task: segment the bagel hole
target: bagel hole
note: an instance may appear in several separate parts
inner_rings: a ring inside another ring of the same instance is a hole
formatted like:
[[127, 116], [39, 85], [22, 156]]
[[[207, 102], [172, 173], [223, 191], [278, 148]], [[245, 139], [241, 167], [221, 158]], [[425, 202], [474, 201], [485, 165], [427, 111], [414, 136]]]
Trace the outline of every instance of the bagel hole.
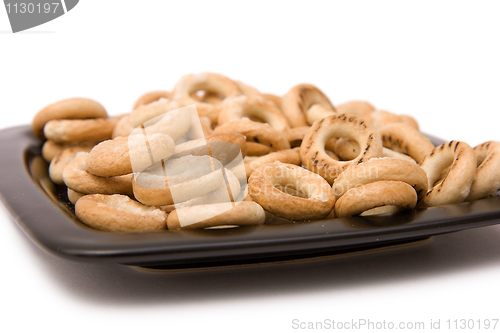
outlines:
[[300, 139], [298, 140], [296, 140], [290, 141], [290, 145], [292, 149], [293, 148], [300, 147], [302, 143], [302, 140]]
[[359, 144], [354, 140], [350, 138], [346, 137], [335, 137], [327, 140], [325, 147], [325, 152], [332, 158], [338, 161], [350, 161], [356, 159], [359, 155], [361, 153]]
[[191, 97], [201, 102], [213, 104], [220, 104], [224, 98], [224, 96], [223, 96], [217, 92], [208, 90], [204, 90], [200, 89], [201, 90], [197, 90], [191, 94]]

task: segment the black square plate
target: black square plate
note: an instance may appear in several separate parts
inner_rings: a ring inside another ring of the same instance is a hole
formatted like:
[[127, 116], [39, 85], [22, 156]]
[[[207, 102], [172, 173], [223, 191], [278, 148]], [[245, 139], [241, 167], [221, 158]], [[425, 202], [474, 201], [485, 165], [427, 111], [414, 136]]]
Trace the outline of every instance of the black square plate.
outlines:
[[[41, 142], [32, 135], [29, 126], [21, 126], [0, 131], [0, 198], [18, 225], [30, 239], [40, 246], [54, 253], [71, 259], [125, 264], [159, 268], [194, 268], [279, 261], [315, 257], [362, 250], [403, 243], [441, 234], [500, 223], [500, 197], [493, 197], [472, 202], [398, 213], [388, 217], [357, 217], [288, 224], [276, 224], [253, 227], [242, 227], [227, 229], [169, 231], [135, 234], [102, 232], [90, 228], [78, 221], [73, 212], [73, 207], [67, 200], [65, 189], [52, 184], [47, 174], [47, 165], [41, 156]], [[428, 136], [437, 145], [444, 141]]]

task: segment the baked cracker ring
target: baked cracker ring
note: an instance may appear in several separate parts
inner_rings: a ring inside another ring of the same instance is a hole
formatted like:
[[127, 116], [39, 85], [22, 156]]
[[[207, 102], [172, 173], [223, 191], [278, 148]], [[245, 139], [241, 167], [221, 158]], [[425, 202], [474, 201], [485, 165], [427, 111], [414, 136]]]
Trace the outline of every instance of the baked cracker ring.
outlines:
[[80, 193], [73, 190], [69, 188], [67, 188], [67, 196], [69, 201], [70, 201], [74, 206], [78, 200], [82, 197], [86, 195], [81, 193]]
[[87, 195], [79, 199], [75, 205], [75, 214], [81, 221], [92, 228], [104, 231], [119, 232], [148, 232], [166, 229], [167, 214], [158, 208], [146, 206], [126, 196], [117, 194], [111, 195], [93, 194], [95, 195]]
[[101, 104], [93, 100], [85, 98], [69, 98], [71, 99], [62, 100], [47, 106], [36, 114], [32, 121], [31, 127], [34, 134], [41, 140], [45, 140], [45, 136], [43, 130], [46, 123], [52, 120], [69, 119], [79, 119], [102, 118], [108, 118], [107, 112]]
[[351, 101], [344, 103], [337, 106], [336, 107], [338, 113], [345, 113], [359, 116], [363, 117], [367, 116], [374, 111], [375, 111], [375, 107], [370, 103], [365, 101]]
[[399, 159], [387, 158], [373, 158], [363, 163], [351, 167], [347, 169], [338, 176], [332, 186], [333, 191], [339, 199], [348, 191], [353, 188], [379, 181], [399, 181], [407, 183], [414, 189], [417, 195], [419, 201], [427, 194], [428, 188], [428, 180], [426, 172], [419, 166], [413, 162]]
[[404, 123], [412, 127], [417, 130], [419, 129], [418, 122], [413, 118], [407, 115], [397, 115], [393, 113], [383, 110], [379, 110], [372, 112], [366, 117], [369, 122], [377, 128], [379, 128], [385, 125], [392, 123]]
[[247, 151], [246, 138], [243, 134], [232, 132], [225, 132], [223, 133], [213, 134], [204, 139], [192, 140], [176, 146], [175, 149], [174, 158], [177, 158], [188, 155], [200, 156], [205, 155], [209, 155], [218, 160], [222, 165], [226, 165], [232, 162], [241, 154], [241, 158], [245, 158]]
[[174, 141], [168, 135], [161, 133], [155, 133], [146, 137], [141, 134], [136, 134], [125, 137], [118, 137], [114, 139], [104, 141], [92, 148], [87, 158], [87, 170], [94, 175], [103, 177], [120, 176], [143, 170], [155, 163], [168, 158], [174, 154]]
[[[356, 116], [352, 115], [341, 114], [328, 117], [313, 124], [302, 142], [300, 153], [302, 164], [309, 170], [318, 174], [324, 178], [331, 184], [340, 173], [350, 166], [361, 163], [375, 157], [380, 157], [382, 154], [382, 142], [379, 134], [372, 126]], [[327, 141], [334, 137], [344, 137], [353, 139], [359, 143], [362, 152], [356, 158], [349, 161], [337, 161], [328, 156], [325, 150], [325, 145]]]
[[138, 98], [134, 104], [133, 109], [134, 110], [140, 106], [142, 105], [146, 105], [151, 103], [157, 101], [162, 98], [169, 99], [171, 95], [171, 93], [167, 91], [159, 90], [157, 91], [152, 91], [144, 94]]
[[383, 146], [398, 152], [406, 154], [410, 156], [419, 163], [435, 148], [431, 141], [410, 125], [403, 123], [390, 123], [379, 128], [379, 132], [382, 137]]
[[146, 122], [156, 117], [157, 122], [161, 119], [159, 116], [167, 113], [168, 112], [179, 108], [179, 103], [163, 98], [145, 105], [141, 105], [136, 108], [130, 112], [130, 123], [133, 128], [143, 125]]
[[314, 86], [309, 84], [299, 84], [290, 89], [282, 98], [282, 108], [283, 112], [287, 118], [289, 123], [292, 127], [307, 126], [306, 111], [315, 104], [319, 104], [328, 109], [334, 111], [336, 111], [331, 103], [324, 93]]
[[132, 186], [132, 174], [122, 176], [110, 177], [101, 177], [90, 174], [88, 171], [86, 162], [88, 154], [83, 152], [78, 154], [63, 170], [63, 180], [67, 187], [77, 192], [85, 194], [122, 194], [131, 196], [133, 195]]
[[352, 188], [339, 198], [335, 204], [335, 217], [340, 218], [354, 216], [366, 211], [374, 208], [388, 205], [393, 206], [398, 206], [404, 209], [411, 209], [415, 208], [417, 201], [417, 195], [413, 187], [404, 182], [398, 181], [379, 181], [356, 187]]
[[85, 142], [100, 142], [106, 140], [111, 139], [113, 131], [118, 121], [116, 118], [110, 118], [106, 119], [95, 119], [53, 120], [47, 122], [44, 128], [44, 134], [48, 139], [61, 144], [77, 144]]
[[124, 137], [129, 135], [136, 128], [132, 126], [131, 121], [130, 114], [126, 114], [121, 117], [116, 124], [115, 128], [113, 130], [111, 138], [113, 139], [121, 136]]
[[247, 155], [250, 157], [259, 157], [267, 155], [267, 154], [271, 153], [271, 149], [267, 146], [259, 143], [252, 142], [248, 142], [246, 143], [247, 149]]
[[337, 114], [337, 112], [329, 109], [319, 104], [314, 104], [307, 110], [306, 111], [306, 119], [308, 124], [312, 125], [313, 123], [329, 116]]
[[182, 105], [186, 105], [195, 104], [199, 115], [209, 117], [212, 122], [216, 124], [218, 115], [220, 111], [220, 105], [197, 101], [198, 100], [192, 96], [199, 90], [204, 90], [209, 93], [214, 93], [222, 99], [241, 95], [242, 93], [236, 84], [230, 79], [221, 75], [213, 73], [201, 73], [197, 74], [190, 74], [183, 77], [180, 80], [176, 85], [172, 93], [173, 99], [177, 101]]
[[[187, 207], [177, 209], [168, 215], [167, 226], [169, 230], [194, 229], [209, 228], [219, 226], [238, 226], [261, 225], [265, 222], [265, 213], [261, 206], [254, 202], [250, 201], [244, 201], [236, 203], [220, 203]], [[182, 221], [179, 221], [179, 213], [183, 216]], [[206, 216], [214, 216], [207, 219]]]
[[262, 166], [271, 163], [275, 162], [279, 162], [301, 166], [300, 153], [300, 148], [293, 148], [295, 149], [290, 149], [274, 152], [264, 156], [259, 157], [251, 161], [245, 162], [246, 176], [248, 180], [253, 171]]
[[237, 120], [226, 123], [219, 126], [214, 130], [214, 134], [226, 132], [236, 132], [245, 135], [248, 141], [263, 144], [270, 148], [271, 151], [274, 151], [286, 149], [290, 149], [290, 144], [284, 135], [270, 126], [269, 124], [260, 123], [245, 119]]
[[477, 162], [476, 177], [472, 184], [470, 193], [466, 199], [466, 201], [470, 201], [485, 198], [494, 194], [500, 189], [500, 142], [493, 141], [489, 141], [475, 147], [474, 150]]
[[[266, 164], [255, 170], [250, 177], [248, 181], [248, 191], [253, 200], [259, 204], [266, 210], [278, 216], [297, 221], [319, 219], [323, 218], [329, 214], [335, 203], [335, 195], [332, 190], [330, 185], [320, 176], [296, 165], [274, 162], [275, 163]], [[307, 198], [292, 196], [279, 190], [276, 185], [283, 187], [290, 187], [305, 195]]]
[[98, 143], [91, 142], [85, 143], [78, 145], [73, 146], [69, 145], [62, 145], [50, 140], [44, 142], [42, 149], [42, 156], [47, 163], [49, 163], [58, 155], [63, 151], [68, 148], [77, 148], [83, 149], [80, 151], [91, 151], [89, 150]]
[[279, 96], [273, 94], [265, 93], [264, 93], [260, 95], [262, 96], [262, 97], [273, 102], [277, 107], [281, 109], [282, 103], [282, 98]]
[[64, 183], [62, 175], [64, 169], [76, 156], [80, 152], [85, 152], [87, 153], [94, 147], [90, 146], [75, 146], [66, 148], [51, 161], [49, 165], [49, 175], [51, 179], [54, 183], [62, 185]]
[[246, 117], [256, 121], [261, 121], [269, 124], [270, 126], [279, 131], [285, 131], [290, 128], [287, 120], [282, 111], [272, 102], [264, 99], [260, 96], [252, 98], [243, 95], [236, 97], [226, 99], [222, 104], [218, 119], [218, 126], [228, 122]]
[[220, 162], [208, 156], [196, 156], [189, 155], [173, 159], [153, 165], [142, 172], [134, 176], [133, 183], [133, 190], [135, 198], [140, 202], [147, 205], [162, 206], [183, 202], [198, 197], [203, 196], [217, 189], [223, 183], [224, 179], [222, 171], [222, 166]]
[[[462, 202], [468, 196], [473, 182], [476, 176], [476, 158], [473, 150], [467, 143], [458, 141], [452, 141], [437, 147], [428, 155], [424, 159], [420, 164], [427, 174], [429, 185], [429, 190], [427, 194], [419, 204], [420, 207], [426, 207], [458, 203]], [[451, 165], [447, 175], [440, 181], [441, 171]]]
[[291, 148], [300, 147], [301, 144], [304, 137], [310, 128], [310, 126], [299, 126], [301, 127], [297, 127], [291, 128], [285, 131], [285, 136], [289, 142], [291, 147]]

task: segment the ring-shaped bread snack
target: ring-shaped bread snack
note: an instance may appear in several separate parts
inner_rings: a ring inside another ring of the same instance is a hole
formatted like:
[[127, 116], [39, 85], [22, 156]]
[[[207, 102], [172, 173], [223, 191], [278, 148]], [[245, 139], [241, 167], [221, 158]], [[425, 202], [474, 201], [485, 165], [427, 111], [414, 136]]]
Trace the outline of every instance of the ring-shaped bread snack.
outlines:
[[[420, 207], [426, 207], [458, 203], [463, 202], [470, 192], [471, 186], [476, 176], [476, 158], [473, 150], [467, 143], [458, 141], [451, 141], [437, 147], [428, 155], [424, 159], [420, 164], [427, 174], [429, 185], [429, 190], [427, 194], [419, 204]], [[451, 165], [446, 176], [440, 180], [442, 171]]]
[[301, 165], [300, 154], [300, 148], [295, 148], [269, 153], [268, 155], [257, 157], [257, 158], [245, 163], [246, 175], [248, 180], [253, 171], [262, 166], [269, 163], [278, 162], [300, 166]]
[[262, 93], [261, 96], [266, 99], [271, 101], [281, 110], [282, 101], [282, 97], [272, 94], [266, 93]]
[[309, 84], [299, 84], [290, 89], [282, 98], [282, 109], [291, 127], [308, 126], [306, 115], [308, 109], [315, 104], [319, 104], [328, 109], [334, 111], [336, 111], [331, 103], [324, 93], [314, 86]]
[[379, 128], [378, 130], [381, 136], [382, 136], [383, 146], [392, 150], [409, 155], [418, 163], [419, 163], [435, 148], [431, 141], [410, 125], [403, 123], [390, 123]]
[[275, 104], [270, 101], [266, 100], [259, 96], [252, 98], [243, 95], [237, 97], [229, 98], [224, 101], [221, 106], [221, 110], [218, 117], [218, 125], [220, 125], [235, 120], [241, 119], [245, 117], [255, 121], [261, 121], [269, 124], [270, 126], [279, 131], [285, 131], [290, 128], [287, 120], [283, 113]]
[[81, 193], [80, 193], [73, 190], [69, 188], [67, 188], [67, 196], [69, 201], [70, 201], [74, 206], [78, 200], [82, 197], [86, 195]]
[[51, 161], [49, 165], [49, 174], [50, 178], [54, 183], [62, 185], [64, 183], [62, 175], [64, 169], [76, 156], [80, 152], [85, 152], [87, 153], [94, 147], [90, 146], [71, 146], [66, 148]]
[[118, 121], [116, 118], [109, 118], [105, 119], [90, 119], [52, 120], [46, 123], [44, 130], [44, 134], [46, 138], [60, 144], [80, 144], [86, 142], [100, 142], [106, 140], [111, 139], [113, 131]]
[[327, 117], [333, 115], [337, 114], [337, 112], [331, 110], [327, 108], [326, 108], [320, 104], [314, 104], [307, 110], [306, 111], [306, 119], [308, 124], [311, 125], [315, 122]]
[[310, 126], [299, 126], [301, 127], [296, 127], [288, 129], [284, 134], [288, 141], [289, 141], [291, 148], [300, 147], [301, 144], [304, 137], [310, 128]]
[[284, 135], [267, 124], [256, 122], [246, 119], [242, 119], [229, 122], [221, 125], [215, 128], [214, 134], [226, 132], [236, 132], [245, 135], [248, 141], [265, 145], [270, 148], [271, 151], [274, 151], [286, 149], [290, 149], [290, 144]]
[[232, 80], [222, 75], [211, 73], [201, 73], [197, 74], [190, 74], [183, 77], [180, 80], [176, 85], [172, 93], [173, 99], [177, 101], [182, 105], [187, 105], [196, 104], [197, 111], [200, 116], [208, 116], [212, 122], [216, 124], [221, 105], [197, 101], [198, 100], [192, 96], [199, 90], [203, 90], [208, 93], [213, 93], [220, 97], [221, 100], [231, 97], [238, 96], [242, 94], [241, 90], [238, 87]]
[[[300, 153], [302, 164], [309, 170], [325, 178], [331, 185], [340, 173], [350, 166], [361, 163], [375, 157], [381, 157], [383, 150], [381, 138], [377, 131], [370, 125], [356, 116], [352, 115], [341, 114], [328, 117], [317, 122], [312, 126], [302, 142]], [[361, 146], [361, 152], [356, 158], [349, 161], [337, 161], [328, 156], [325, 150], [325, 145], [328, 140], [335, 137], [346, 137], [354, 140]]]
[[[248, 192], [252, 199], [259, 204], [266, 210], [278, 216], [297, 221], [319, 219], [326, 217], [335, 205], [335, 196], [330, 185], [320, 176], [296, 165], [274, 162], [275, 163], [266, 164], [255, 170], [250, 177], [248, 181]], [[292, 196], [276, 188], [277, 185], [292, 188], [306, 196], [307, 198]]]
[[[251, 201], [244, 201], [235, 203], [219, 203], [185, 207], [175, 210], [169, 214], [167, 221], [168, 230], [195, 229], [223, 226], [238, 226], [261, 225], [265, 222], [265, 213], [261, 206]], [[180, 221], [179, 214], [186, 218]], [[213, 216], [209, 218], [205, 217]]]
[[419, 128], [418, 122], [413, 118], [407, 115], [397, 115], [393, 113], [383, 110], [377, 110], [370, 113], [366, 118], [375, 128], [379, 128], [385, 125], [392, 123], [404, 123], [418, 130]]
[[79, 199], [75, 205], [75, 214], [82, 222], [93, 228], [104, 231], [117, 232], [148, 232], [166, 229], [167, 218], [167, 214], [163, 211], [155, 207], [146, 206], [126, 196], [117, 194], [111, 195], [93, 194], [95, 195], [87, 195]]
[[417, 195], [413, 187], [402, 181], [380, 181], [352, 188], [336, 201], [335, 206], [335, 217], [340, 218], [354, 216], [375, 208], [385, 206], [397, 206], [403, 209], [411, 209], [415, 208], [417, 201]]
[[138, 98], [134, 104], [133, 109], [134, 110], [140, 106], [142, 105], [146, 105], [156, 101], [160, 100], [161, 98], [168, 99], [171, 97], [171, 93], [167, 91], [159, 90], [157, 91], [152, 91], [144, 94]]
[[350, 101], [336, 106], [336, 109], [338, 113], [345, 113], [359, 116], [363, 117], [367, 116], [371, 113], [376, 110], [374, 106], [368, 102], [364, 101]]
[[353, 188], [375, 182], [382, 181], [402, 181], [412, 186], [417, 194], [418, 200], [422, 199], [427, 194], [428, 188], [428, 180], [426, 172], [419, 166], [416, 163], [404, 160], [391, 158], [374, 158], [363, 163], [351, 167], [347, 169], [338, 176], [332, 186], [333, 191], [338, 198], [342, 197], [346, 192]]
[[161, 206], [169, 205], [184, 202], [197, 197], [203, 196], [219, 188], [224, 180], [221, 163], [215, 159], [208, 156], [196, 156], [189, 155], [178, 158], [170, 159], [156, 164], [135, 175], [133, 181], [133, 190], [135, 198], [140, 202], [146, 205]]
[[500, 189], [500, 142], [493, 141], [489, 141], [475, 147], [474, 150], [477, 162], [476, 177], [472, 184], [470, 193], [466, 199], [466, 201], [470, 201], [485, 198], [494, 194]]
[[78, 155], [63, 169], [63, 180], [67, 187], [77, 192], [84, 194], [122, 194], [131, 196], [133, 195], [132, 186], [132, 174], [113, 177], [101, 177], [90, 174], [87, 168], [87, 159], [88, 153], [82, 153], [84, 152], [76, 154]]
[[118, 176], [140, 171], [163, 159], [167, 159], [174, 154], [175, 144], [171, 137], [162, 133], [155, 133], [146, 137], [140, 134], [131, 135], [126, 137], [118, 137], [114, 139], [104, 141], [92, 148], [87, 158], [87, 170], [94, 175], [104, 177]]
[[32, 121], [31, 127], [34, 134], [41, 140], [45, 140], [45, 136], [43, 130], [46, 123], [52, 120], [69, 119], [79, 119], [102, 118], [108, 118], [107, 112], [101, 104], [93, 100], [85, 98], [69, 98], [71, 99], [62, 100], [47, 106], [36, 114]]

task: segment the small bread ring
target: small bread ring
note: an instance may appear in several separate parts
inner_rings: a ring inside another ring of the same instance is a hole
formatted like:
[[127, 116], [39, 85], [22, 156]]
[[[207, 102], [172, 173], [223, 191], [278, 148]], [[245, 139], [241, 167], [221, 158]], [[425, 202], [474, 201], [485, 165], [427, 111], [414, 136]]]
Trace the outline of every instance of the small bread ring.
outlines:
[[62, 175], [64, 169], [76, 156], [80, 152], [84, 152], [88, 153], [92, 148], [92, 146], [75, 146], [66, 148], [51, 161], [49, 165], [49, 175], [51, 179], [54, 183], [62, 185], [64, 183]]
[[108, 118], [108, 116], [106, 111], [101, 104], [93, 100], [85, 98], [71, 98], [51, 104], [38, 112], [33, 119], [31, 127], [34, 134], [41, 140], [45, 140], [45, 136], [43, 131], [45, 124], [51, 120], [70, 119]]
[[[356, 116], [352, 115], [341, 114], [328, 117], [321, 120], [312, 125], [309, 131], [302, 142], [300, 154], [303, 165], [309, 170], [318, 174], [327, 180], [331, 184], [340, 173], [348, 167], [368, 160], [375, 157], [381, 157], [382, 153], [382, 142], [379, 134], [372, 126]], [[357, 141], [361, 148], [361, 152], [355, 159], [348, 161], [336, 161], [328, 156], [325, 151], [325, 143], [333, 137], [345, 137], [353, 139]]]
[[[278, 216], [294, 220], [304, 220], [319, 219], [323, 218], [329, 214], [333, 207], [335, 202], [335, 196], [330, 185], [320, 176], [296, 165], [273, 162], [275, 163], [266, 164], [255, 170], [250, 177], [248, 183], [248, 191], [254, 201], [261, 205], [264, 209], [269, 211]], [[279, 190], [275, 185], [280, 185], [283, 187], [290, 187], [304, 194], [307, 198], [292, 196]]]
[[310, 126], [299, 126], [301, 127], [297, 127], [291, 128], [285, 131], [285, 136], [289, 142], [291, 147], [291, 148], [300, 147], [301, 144], [303, 139], [307, 132], [310, 128]]
[[223, 180], [222, 166], [220, 162], [208, 156], [196, 156], [189, 155], [155, 164], [135, 176], [133, 182], [133, 189], [135, 198], [140, 202], [147, 205], [162, 206], [183, 202], [198, 197], [203, 196], [219, 188]]
[[264, 156], [270, 153], [271, 153], [271, 149], [267, 146], [259, 143], [252, 142], [248, 142], [246, 143], [247, 149], [247, 155], [250, 157], [257, 157]]
[[114, 139], [101, 142], [92, 149], [88, 155], [87, 160], [87, 170], [94, 175], [104, 177], [118, 176], [140, 171], [163, 159], [167, 159], [174, 154], [174, 142], [168, 135], [161, 133], [155, 133], [146, 137], [141, 134], [137, 134], [126, 137], [118, 137]]
[[134, 104], [133, 109], [134, 110], [137, 108], [142, 105], [146, 105], [151, 103], [157, 101], [162, 98], [169, 99], [171, 94], [167, 91], [160, 90], [158, 91], [152, 91], [144, 94], [138, 98]]
[[167, 214], [158, 208], [146, 206], [126, 196], [117, 194], [112, 195], [93, 194], [95, 195], [87, 195], [81, 198], [76, 202], [75, 209], [75, 214], [82, 222], [91, 227], [102, 231], [121, 232], [148, 232], [166, 229]]
[[269, 124], [270, 126], [279, 131], [285, 131], [290, 128], [287, 120], [280, 109], [273, 103], [260, 97], [249, 98], [245, 95], [226, 99], [222, 104], [218, 119], [218, 126], [228, 122], [246, 117], [256, 121], [262, 121]]
[[275, 162], [279, 162], [301, 166], [300, 153], [300, 148], [296, 148], [294, 149], [290, 149], [274, 152], [264, 156], [259, 157], [249, 162], [245, 163], [246, 174], [247, 180], [254, 170], [266, 164]]
[[67, 196], [69, 201], [70, 201], [74, 206], [78, 200], [82, 197], [86, 195], [81, 193], [80, 193], [73, 190], [69, 188], [67, 188]]
[[431, 141], [410, 125], [403, 123], [390, 123], [379, 128], [379, 132], [382, 137], [383, 145], [384, 147], [406, 154], [410, 156], [419, 163], [435, 148]]
[[290, 89], [282, 99], [282, 108], [283, 112], [287, 118], [289, 123], [292, 127], [307, 126], [308, 124], [306, 118], [306, 111], [315, 104], [319, 104], [330, 110], [335, 111], [335, 109], [325, 94], [316, 87], [309, 84], [299, 84]]
[[385, 125], [392, 123], [404, 123], [412, 127], [417, 130], [419, 129], [419, 125], [415, 119], [409, 116], [405, 115], [397, 115], [393, 113], [387, 111], [381, 110], [376, 110], [378, 111], [371, 112], [367, 118], [372, 125], [376, 128], [379, 128]]
[[209, 117], [212, 122], [216, 124], [221, 105], [216, 105], [204, 102], [200, 102], [192, 97], [198, 90], [205, 90], [206, 92], [213, 93], [221, 97], [222, 101], [226, 98], [241, 95], [242, 93], [236, 84], [230, 79], [221, 75], [212, 73], [200, 73], [198, 74], [190, 74], [183, 77], [180, 80], [176, 85], [172, 94], [174, 100], [178, 101], [181, 105], [186, 105], [195, 104], [199, 115]]
[[68, 148], [75, 148], [77, 147], [83, 149], [80, 151], [90, 151], [90, 149], [97, 143], [88, 142], [90, 143], [85, 143], [80, 145], [72, 146], [58, 144], [53, 141], [49, 140], [45, 141], [42, 147], [42, 156], [47, 163], [49, 163], [58, 155], [63, 151]]
[[111, 139], [112, 133], [118, 121], [116, 118], [109, 118], [107, 119], [92, 119], [56, 120], [52, 120], [46, 123], [44, 130], [44, 134], [48, 139], [61, 144], [78, 144], [84, 142], [100, 142], [106, 140]]
[[337, 114], [337, 112], [331, 110], [319, 104], [314, 104], [307, 110], [306, 111], [306, 115], [307, 123], [311, 125], [316, 121], [320, 120], [329, 116]]
[[398, 206], [404, 209], [411, 209], [415, 208], [417, 201], [417, 195], [415, 191], [411, 186], [404, 182], [398, 181], [379, 181], [350, 189], [342, 197], [338, 199], [335, 205], [335, 213], [336, 217], [340, 218], [353, 216], [374, 208], [388, 205], [393, 206]]
[[273, 102], [277, 107], [281, 109], [282, 103], [282, 98], [279, 96], [273, 94], [265, 93], [260, 95], [262, 96], [262, 97]]
[[[209, 227], [235, 225], [239, 226], [260, 225], [265, 222], [265, 213], [261, 206], [254, 202], [250, 201], [244, 201], [236, 203], [220, 203], [186, 207], [178, 209], [169, 214], [167, 221], [168, 230], [194, 229], [209, 228]], [[178, 218], [180, 214], [182, 217]]]
[[363, 101], [350, 101], [345, 103], [344, 103], [337, 106], [336, 107], [338, 113], [345, 113], [359, 116], [364, 117], [375, 111], [375, 107], [371, 104], [369, 102]]
[[246, 138], [243, 134], [232, 132], [225, 132], [223, 133], [213, 134], [204, 139], [192, 140], [176, 146], [175, 149], [174, 157], [177, 158], [188, 155], [202, 156], [203, 155], [209, 155], [218, 160], [223, 165], [229, 164], [231, 162], [241, 154], [241, 158], [245, 158], [247, 151]]
[[269, 147], [273, 151], [286, 149], [290, 149], [290, 145], [288, 141], [282, 133], [274, 129], [268, 124], [260, 123], [245, 119], [242, 119], [229, 122], [215, 128], [214, 134], [226, 132], [236, 132], [245, 135], [248, 141], [263, 144]]
[[114, 129], [113, 130], [111, 138], [113, 139], [122, 136], [124, 137], [129, 135], [136, 128], [132, 126], [131, 121], [130, 114], [126, 114], [118, 120]]
[[82, 153], [84, 152], [76, 154], [78, 155], [63, 169], [63, 180], [66, 186], [77, 192], [85, 194], [122, 194], [131, 196], [133, 195], [132, 186], [132, 174], [108, 178], [96, 176], [89, 173], [86, 164], [88, 153]]
[[493, 195], [499, 190], [500, 186], [500, 142], [493, 141], [489, 141], [475, 147], [474, 150], [477, 162], [476, 177], [472, 184], [470, 193], [466, 200], [469, 201], [480, 199]]
[[179, 104], [177, 102], [173, 101], [163, 98], [145, 105], [141, 105], [134, 109], [130, 114], [130, 122], [132, 127], [137, 127], [142, 125], [146, 122], [156, 117], [156, 121], [161, 119], [159, 116], [167, 113], [168, 112], [179, 108]]
[[427, 193], [428, 189], [428, 180], [426, 172], [422, 168], [416, 164], [405, 160], [389, 158], [373, 158], [363, 163], [351, 167], [347, 169], [339, 175], [333, 184], [332, 188], [337, 198], [342, 197], [346, 192], [355, 187], [360, 186], [379, 181], [400, 181], [405, 182], [414, 188], [420, 201]]
[[[462, 202], [469, 194], [471, 187], [476, 175], [476, 158], [473, 150], [467, 143], [458, 141], [451, 141], [435, 148], [424, 159], [420, 164], [427, 174], [429, 185], [429, 190], [427, 194], [420, 203], [420, 207], [426, 207], [458, 203]], [[440, 182], [441, 171], [451, 165], [447, 175]]]

